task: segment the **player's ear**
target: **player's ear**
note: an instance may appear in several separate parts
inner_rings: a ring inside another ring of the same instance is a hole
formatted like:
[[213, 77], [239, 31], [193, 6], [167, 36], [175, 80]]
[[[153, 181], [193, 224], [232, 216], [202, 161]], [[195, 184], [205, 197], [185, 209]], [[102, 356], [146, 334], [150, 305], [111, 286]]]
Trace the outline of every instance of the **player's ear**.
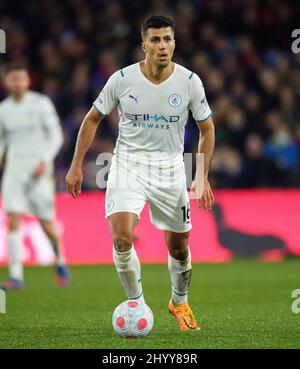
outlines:
[[146, 52], [146, 50], [144, 41], [141, 42], [141, 47], [144, 52]]

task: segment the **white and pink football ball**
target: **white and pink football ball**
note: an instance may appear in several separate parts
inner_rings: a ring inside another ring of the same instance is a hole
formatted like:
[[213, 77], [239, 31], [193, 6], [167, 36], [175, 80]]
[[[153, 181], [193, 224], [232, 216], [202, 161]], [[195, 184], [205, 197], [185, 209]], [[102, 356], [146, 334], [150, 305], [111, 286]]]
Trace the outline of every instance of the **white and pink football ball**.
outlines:
[[151, 331], [153, 326], [154, 321], [153, 314], [150, 308], [145, 303], [134, 300], [127, 300], [122, 303], [118, 305], [113, 314], [112, 320], [113, 328], [120, 336], [130, 338], [146, 337]]

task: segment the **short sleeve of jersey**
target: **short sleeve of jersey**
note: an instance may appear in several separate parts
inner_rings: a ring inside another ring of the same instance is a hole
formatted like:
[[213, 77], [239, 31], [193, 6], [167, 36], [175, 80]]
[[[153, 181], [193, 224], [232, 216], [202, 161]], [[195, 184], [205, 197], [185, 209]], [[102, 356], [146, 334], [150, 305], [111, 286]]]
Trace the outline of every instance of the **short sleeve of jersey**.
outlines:
[[118, 71], [111, 75], [111, 76], [94, 102], [93, 105], [96, 109], [101, 115], [109, 115], [112, 110], [117, 106], [118, 102], [118, 93], [119, 81], [121, 76], [120, 71]]
[[193, 115], [193, 117], [198, 123], [207, 119], [212, 113], [206, 98], [204, 88], [201, 80], [198, 75], [194, 74], [193, 75], [191, 79], [191, 99], [189, 107]]

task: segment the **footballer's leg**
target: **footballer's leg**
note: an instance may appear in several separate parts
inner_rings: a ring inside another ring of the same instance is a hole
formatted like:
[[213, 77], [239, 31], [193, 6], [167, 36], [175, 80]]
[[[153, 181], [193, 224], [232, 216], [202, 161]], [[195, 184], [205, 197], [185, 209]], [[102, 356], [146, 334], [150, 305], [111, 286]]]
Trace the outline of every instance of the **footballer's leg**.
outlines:
[[52, 220], [43, 220], [39, 219], [42, 227], [50, 242], [54, 252], [56, 260], [55, 264], [55, 268], [57, 281], [57, 285], [60, 287], [67, 287], [70, 282], [70, 274], [68, 268], [65, 263], [63, 253], [62, 241], [56, 229]]
[[21, 255], [22, 247], [22, 243], [20, 231], [20, 225], [22, 217], [22, 214], [11, 212], [7, 214], [8, 226], [8, 233], [7, 237], [8, 243], [9, 265], [9, 278], [7, 281], [0, 285], [0, 288], [6, 291], [13, 290], [17, 290], [23, 288], [24, 282], [24, 276], [22, 260]]
[[200, 330], [193, 313], [188, 304], [188, 291], [191, 279], [192, 270], [190, 249], [188, 244], [189, 232], [179, 233], [168, 231], [164, 231], [165, 237], [169, 252], [168, 259], [168, 266], [172, 287], [172, 296], [169, 302], [169, 310], [172, 315], [175, 316], [178, 321], [180, 330]]
[[113, 241], [113, 256], [116, 268], [123, 287], [127, 295], [128, 299], [135, 299], [144, 302], [141, 279], [141, 272], [140, 263], [132, 242], [133, 240], [133, 235], [134, 227], [138, 220], [138, 218], [136, 214], [128, 212], [117, 212], [108, 216], [111, 234]]

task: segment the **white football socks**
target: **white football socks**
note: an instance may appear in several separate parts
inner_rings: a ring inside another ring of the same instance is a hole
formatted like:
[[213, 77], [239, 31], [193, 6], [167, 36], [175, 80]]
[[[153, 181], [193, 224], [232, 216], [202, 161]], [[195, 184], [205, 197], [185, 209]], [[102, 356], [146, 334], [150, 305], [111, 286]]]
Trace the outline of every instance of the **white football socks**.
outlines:
[[22, 254], [21, 256], [22, 249], [22, 245], [21, 234], [20, 230], [16, 230], [18, 231], [9, 231], [8, 234], [8, 243], [9, 265], [9, 273], [10, 277], [19, 280], [23, 281], [23, 273]]
[[135, 299], [139, 301], [144, 302], [141, 280], [141, 271], [139, 259], [133, 246], [130, 250], [126, 252], [117, 252], [113, 246], [113, 257], [118, 274], [124, 289], [127, 295], [128, 299]]
[[189, 248], [188, 251], [188, 256], [186, 260], [182, 261], [173, 258], [169, 253], [168, 258], [168, 267], [171, 280], [172, 288], [172, 300], [174, 304], [182, 304], [187, 303], [188, 291], [189, 286], [191, 279], [192, 268], [191, 261], [191, 253]]

